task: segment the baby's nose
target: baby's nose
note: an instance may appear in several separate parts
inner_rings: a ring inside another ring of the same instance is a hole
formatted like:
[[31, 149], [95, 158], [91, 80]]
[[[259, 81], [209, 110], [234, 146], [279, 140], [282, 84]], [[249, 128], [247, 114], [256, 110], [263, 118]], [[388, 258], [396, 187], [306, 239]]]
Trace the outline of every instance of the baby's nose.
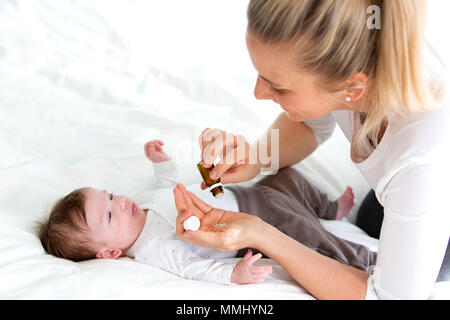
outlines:
[[120, 205], [122, 211], [123, 211], [127, 210], [128, 206], [128, 203], [126, 199], [122, 199]]

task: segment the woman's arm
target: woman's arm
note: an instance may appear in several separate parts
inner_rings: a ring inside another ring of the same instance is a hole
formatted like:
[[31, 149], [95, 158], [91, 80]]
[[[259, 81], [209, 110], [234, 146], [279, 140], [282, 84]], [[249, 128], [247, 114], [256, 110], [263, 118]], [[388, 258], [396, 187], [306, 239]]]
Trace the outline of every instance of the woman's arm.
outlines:
[[303, 160], [311, 154], [317, 149], [318, 145], [316, 138], [310, 128], [301, 122], [295, 122], [288, 118], [287, 114], [283, 111], [277, 118], [268, 129], [265, 133], [258, 141], [259, 148], [266, 148], [267, 152], [266, 154], [270, 156], [271, 144], [270, 138], [271, 134], [271, 130], [279, 130], [279, 169], [283, 168], [287, 166], [293, 165]]
[[279, 264], [303, 287], [312, 295], [318, 299], [365, 299], [367, 287], [367, 280], [369, 275], [363, 271], [343, 264], [337, 261], [322, 255], [291, 238], [274, 227], [260, 220], [255, 228], [260, 231], [256, 233], [252, 233], [253, 239], [250, 240], [254, 248], [258, 249], [274, 260]]
[[[316, 138], [310, 128], [301, 122], [293, 122], [283, 111], [273, 123], [259, 139], [251, 145], [241, 136], [238, 136], [233, 147], [233, 135], [219, 129], [205, 129], [202, 133], [199, 138], [203, 163], [208, 167], [212, 164], [219, 155], [218, 151], [222, 150], [224, 159], [229, 159], [228, 154], [231, 154], [233, 161], [219, 162], [212, 171], [211, 174], [217, 173], [217, 175], [211, 178], [216, 179], [220, 178], [223, 184], [243, 182], [252, 179], [260, 173], [261, 168], [273, 167], [272, 163], [263, 163], [267, 159], [261, 159], [260, 154], [267, 155], [268, 161], [272, 160], [271, 150], [278, 150], [278, 169], [298, 163], [315, 151], [318, 146]], [[272, 130], [278, 130], [279, 142], [271, 141], [271, 136]], [[259, 150], [257, 159], [254, 159], [250, 160], [250, 155], [255, 150]], [[257, 164], [252, 162], [257, 160]]]
[[[309, 292], [318, 299], [364, 299], [366, 294], [368, 274], [358, 269], [343, 264], [337, 261], [322, 255], [296, 241], [272, 226], [260, 220], [256, 220], [260, 226], [254, 228], [261, 231], [252, 234], [251, 246], [261, 251], [281, 265], [291, 276]], [[279, 164], [280, 168], [298, 163], [314, 152], [318, 146], [316, 138], [310, 128], [301, 122], [293, 122], [288, 118], [286, 113], [281, 113], [265, 134], [270, 137], [270, 129], [279, 129], [280, 144], [279, 155], [280, 153]]]
[[[231, 251], [247, 247], [252, 247], [261, 251], [281, 265], [295, 280], [314, 296], [319, 299], [364, 299], [366, 294], [368, 274], [360, 270], [342, 264], [330, 258], [321, 255], [298, 242], [263, 221], [258, 217], [243, 213], [235, 212], [214, 208], [202, 201], [192, 193], [185, 189], [183, 185], [178, 184], [174, 191], [175, 203], [178, 211], [177, 224], [177, 235], [184, 240], [204, 247], [208, 247], [223, 251]], [[201, 222], [200, 229], [196, 231], [184, 231], [183, 222], [192, 215], [197, 216]]]

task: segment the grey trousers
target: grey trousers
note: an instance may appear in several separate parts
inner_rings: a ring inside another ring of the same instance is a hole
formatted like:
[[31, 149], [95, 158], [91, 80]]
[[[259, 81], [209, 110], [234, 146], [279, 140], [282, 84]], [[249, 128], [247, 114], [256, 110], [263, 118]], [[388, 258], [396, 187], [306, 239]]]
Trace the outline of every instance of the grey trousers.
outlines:
[[[251, 186], [230, 185], [225, 187], [233, 192], [237, 199], [240, 211], [257, 216], [297, 241], [321, 254], [367, 272], [368, 267], [375, 264], [377, 253], [369, 250], [369, 248], [337, 237], [327, 231], [319, 222], [319, 218], [330, 220], [335, 219], [337, 211], [337, 202], [328, 200], [327, 196], [311, 184], [301, 175], [299, 171], [291, 167], [287, 167], [278, 171], [276, 175], [266, 176]], [[242, 256], [246, 253], [247, 249], [240, 249], [237, 256]]]

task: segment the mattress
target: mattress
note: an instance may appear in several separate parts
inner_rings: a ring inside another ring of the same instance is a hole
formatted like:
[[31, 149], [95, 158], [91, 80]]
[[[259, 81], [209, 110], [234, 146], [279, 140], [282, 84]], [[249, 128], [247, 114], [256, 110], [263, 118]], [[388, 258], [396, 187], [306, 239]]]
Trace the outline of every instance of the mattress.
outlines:
[[[203, 0], [191, 1], [59, 0], [2, 0], [0, 7], [0, 165], [0, 299], [186, 299], [315, 299], [272, 259], [263, 259], [257, 263], [272, 265], [274, 271], [264, 283], [255, 285], [223, 285], [187, 280], [150, 266], [137, 263], [126, 257], [115, 260], [93, 260], [77, 263], [46, 255], [35, 232], [36, 222], [45, 218], [55, 200], [76, 188], [88, 186], [110, 190], [117, 194], [133, 195], [152, 188], [153, 166], [144, 156], [143, 143], [153, 139], [163, 139], [168, 153], [176, 159], [181, 173], [180, 181], [186, 185], [201, 182], [195, 165], [200, 157], [197, 137], [205, 127], [219, 128], [244, 136], [251, 142], [261, 135], [281, 111], [273, 102], [257, 101], [253, 96], [253, 87], [257, 75], [248, 56], [244, 39], [246, 24], [246, 1], [219, 1]], [[337, 127], [332, 136], [313, 155], [295, 167], [332, 199], [336, 199], [348, 185], [352, 186], [356, 197], [356, 204], [345, 221], [321, 221], [328, 230], [346, 239], [364, 244], [376, 251], [378, 242], [354, 225], [356, 209], [370, 188], [349, 158], [349, 143]], [[448, 281], [436, 284], [432, 299], [450, 298], [450, 287]]]

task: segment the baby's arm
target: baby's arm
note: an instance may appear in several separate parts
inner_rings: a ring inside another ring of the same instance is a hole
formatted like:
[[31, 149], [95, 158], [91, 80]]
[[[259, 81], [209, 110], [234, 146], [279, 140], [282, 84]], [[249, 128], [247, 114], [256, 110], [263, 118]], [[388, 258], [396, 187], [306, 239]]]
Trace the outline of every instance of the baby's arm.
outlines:
[[237, 263], [228, 263], [223, 261], [207, 258], [203, 258], [193, 252], [185, 242], [181, 240], [171, 238], [157, 243], [149, 244], [148, 248], [141, 251], [141, 254], [137, 255], [136, 260], [153, 265], [187, 279], [205, 281], [222, 284], [229, 284], [233, 283], [240, 284], [259, 283], [264, 281], [267, 275], [272, 272], [271, 266], [253, 266], [253, 263], [261, 257], [260, 254], [252, 256], [251, 250]]
[[168, 239], [163, 236], [153, 241], [148, 242], [139, 252], [135, 257], [136, 261], [154, 266], [175, 274], [185, 279], [205, 281], [222, 284], [231, 284], [231, 277], [235, 264], [233, 263], [228, 263], [212, 259], [206, 259], [199, 256], [191, 250], [185, 242], [179, 239], [175, 239], [176, 235]]
[[177, 167], [175, 161], [166, 154], [163, 149], [164, 142], [160, 140], [153, 140], [145, 143], [144, 150], [146, 155], [148, 159], [152, 161], [154, 170], [155, 187], [175, 187], [179, 181], [179, 177]]

